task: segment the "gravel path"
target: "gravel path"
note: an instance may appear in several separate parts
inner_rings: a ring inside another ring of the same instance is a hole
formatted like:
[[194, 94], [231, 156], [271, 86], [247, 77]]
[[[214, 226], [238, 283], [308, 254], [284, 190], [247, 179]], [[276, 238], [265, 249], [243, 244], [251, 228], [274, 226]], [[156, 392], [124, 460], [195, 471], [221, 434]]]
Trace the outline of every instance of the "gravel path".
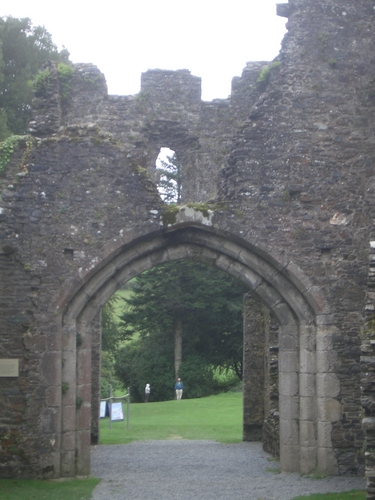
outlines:
[[333, 477], [321, 479], [312, 479], [295, 474], [277, 473], [278, 463], [270, 460], [270, 456], [262, 450], [262, 443], [247, 443], [225, 444], [209, 441], [174, 440], [176, 441], [146, 441], [136, 442], [126, 445], [102, 445], [93, 447], [91, 453], [92, 467], [92, 475], [103, 479], [93, 492], [92, 500], [275, 500], [290, 500], [296, 496], [314, 493], [336, 492], [365, 488], [365, 480], [358, 478]]

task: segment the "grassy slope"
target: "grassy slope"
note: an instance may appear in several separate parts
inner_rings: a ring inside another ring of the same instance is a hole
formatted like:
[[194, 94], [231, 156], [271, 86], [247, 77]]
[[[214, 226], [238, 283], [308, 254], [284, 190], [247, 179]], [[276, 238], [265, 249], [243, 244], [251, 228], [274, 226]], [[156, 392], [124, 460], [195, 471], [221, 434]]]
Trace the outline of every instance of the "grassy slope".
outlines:
[[24, 480], [14, 479], [0, 479], [0, 496], [1, 500], [65, 500], [90, 500], [93, 489], [101, 480], [94, 478], [89, 478], [82, 480], [72, 480], [62, 482], [52, 481]]
[[[205, 398], [155, 403], [139, 403], [130, 405], [130, 429], [126, 430], [126, 421], [112, 423], [112, 430], [109, 429], [109, 419], [102, 419], [100, 430], [100, 440], [102, 444], [127, 443], [137, 440], [152, 439], [174, 439], [178, 438], [191, 439], [209, 439], [224, 442], [238, 442], [242, 440], [242, 393], [227, 393]], [[124, 415], [126, 420], [126, 405], [124, 405]]]
[[293, 500], [366, 500], [366, 495], [365, 491], [352, 491], [350, 492], [331, 493], [325, 494], [316, 494], [308, 496], [299, 496], [294, 498]]

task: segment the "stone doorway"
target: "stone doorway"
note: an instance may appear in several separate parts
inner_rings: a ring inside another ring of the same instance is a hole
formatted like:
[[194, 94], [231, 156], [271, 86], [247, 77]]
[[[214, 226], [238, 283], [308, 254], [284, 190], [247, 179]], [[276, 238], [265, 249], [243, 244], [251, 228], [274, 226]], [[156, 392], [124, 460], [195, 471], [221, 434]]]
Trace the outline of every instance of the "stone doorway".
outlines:
[[[317, 404], [324, 405], [329, 403], [331, 386], [328, 374], [317, 374], [317, 356], [324, 355], [329, 348], [328, 342], [317, 344], [317, 325], [319, 321], [319, 307], [314, 291], [298, 269], [287, 263], [278, 262], [260, 249], [231, 234], [221, 232], [197, 220], [196, 214], [190, 214], [188, 222], [185, 212], [184, 217], [167, 229], [144, 234], [125, 233], [108, 244], [106, 256], [102, 261], [81, 270], [81, 282], [65, 294], [65, 300], [61, 302], [63, 327], [62, 378], [70, 390], [63, 396], [61, 426], [61, 476], [89, 474], [90, 468], [90, 448], [91, 434], [97, 420], [99, 399], [95, 381], [91, 379], [91, 372], [100, 348], [100, 325], [98, 313], [101, 307], [118, 288], [138, 274], [160, 263], [183, 258], [193, 258], [214, 266], [239, 279], [258, 295], [277, 320], [279, 327], [280, 458], [283, 471], [308, 473], [317, 468], [326, 474], [338, 473], [329, 440], [320, 438], [319, 428], [329, 431], [331, 421], [318, 419]], [[326, 332], [320, 329], [322, 339], [327, 339]], [[76, 404], [77, 400], [84, 402], [77, 411]], [[94, 416], [92, 430], [91, 421], [91, 411]], [[319, 384], [317, 393], [315, 389], [317, 379]]]

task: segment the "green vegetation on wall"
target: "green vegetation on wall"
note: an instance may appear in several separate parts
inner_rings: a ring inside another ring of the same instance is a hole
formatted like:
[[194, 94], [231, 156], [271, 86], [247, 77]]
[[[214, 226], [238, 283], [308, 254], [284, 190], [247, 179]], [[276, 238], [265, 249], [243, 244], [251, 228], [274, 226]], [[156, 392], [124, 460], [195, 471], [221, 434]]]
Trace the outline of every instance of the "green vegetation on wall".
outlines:
[[264, 91], [267, 87], [269, 83], [272, 71], [280, 67], [280, 62], [276, 61], [275, 61], [270, 64], [261, 70], [261, 71], [256, 81], [257, 86], [259, 91]]
[[11, 135], [2, 142], [0, 144], [0, 174], [9, 162], [13, 153], [15, 149], [18, 145], [20, 141], [24, 140], [26, 146], [24, 152], [22, 156], [19, 164], [19, 168], [26, 169], [26, 158], [30, 152], [33, 144], [33, 140], [31, 136], [27, 136]]

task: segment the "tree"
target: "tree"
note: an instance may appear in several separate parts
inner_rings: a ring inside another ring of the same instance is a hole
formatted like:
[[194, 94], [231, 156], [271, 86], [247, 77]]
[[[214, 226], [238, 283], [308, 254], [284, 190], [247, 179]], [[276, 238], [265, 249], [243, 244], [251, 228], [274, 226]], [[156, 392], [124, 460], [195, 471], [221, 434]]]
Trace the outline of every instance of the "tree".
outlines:
[[[0, 140], [11, 134], [21, 135], [25, 133], [31, 116], [31, 103], [33, 96], [32, 80], [47, 60], [52, 60], [65, 63], [69, 62], [69, 53], [64, 47], [60, 52], [53, 42], [51, 34], [42, 26], [33, 26], [29, 18], [18, 19], [11, 17], [0, 18], [0, 45], [1, 49], [0, 70]], [[3, 119], [6, 115], [6, 125]]]
[[160, 401], [173, 399], [174, 395], [174, 386], [173, 379], [174, 375], [173, 362], [173, 343], [165, 343], [163, 337], [157, 336], [148, 336], [142, 339], [140, 338], [123, 346], [116, 352], [115, 360], [115, 365], [116, 375], [123, 385], [130, 388], [132, 401], [140, 402], [144, 401], [144, 389], [146, 384], [150, 382], [151, 388], [150, 401]]
[[167, 160], [160, 160], [161, 167], [157, 167], [159, 177], [158, 188], [162, 198], [167, 203], [181, 203], [181, 191], [182, 187], [181, 183], [182, 179], [182, 166], [174, 153], [171, 155], [166, 157]]
[[101, 323], [102, 327], [102, 340], [101, 345], [102, 349], [101, 358], [101, 397], [104, 398], [109, 397], [110, 385], [115, 390], [120, 384], [115, 372], [115, 354], [118, 349], [120, 343], [126, 336], [123, 328], [120, 327], [115, 319], [115, 308], [116, 302], [119, 300], [115, 294], [106, 303], [102, 308], [102, 319]]
[[125, 331], [118, 323], [115, 319], [115, 307], [119, 300], [118, 296], [114, 295], [103, 305], [102, 310], [102, 350], [107, 351], [112, 351], [116, 350], [120, 342], [125, 339], [127, 335], [130, 336]]
[[[127, 370], [127, 382], [132, 377], [125, 367], [125, 357], [133, 365], [135, 356], [146, 358], [145, 351], [149, 352], [151, 357], [156, 357], [152, 349], [157, 347], [159, 355], [168, 351], [169, 361], [174, 368], [174, 376], [184, 373], [189, 379], [199, 372], [201, 381], [200, 396], [204, 392], [203, 388], [212, 384], [207, 370], [209, 366], [212, 379], [212, 367], [219, 367], [223, 369], [235, 369], [240, 379], [242, 375], [242, 297], [247, 290], [245, 286], [215, 268], [189, 260], [182, 260], [157, 266], [137, 277], [132, 296], [126, 300], [128, 308], [121, 316], [124, 327], [129, 332], [136, 330], [139, 334], [140, 338], [133, 354], [122, 352], [116, 367], [122, 366], [122, 377]], [[193, 364], [200, 369], [188, 370]], [[197, 388], [197, 380], [191, 386]]]

